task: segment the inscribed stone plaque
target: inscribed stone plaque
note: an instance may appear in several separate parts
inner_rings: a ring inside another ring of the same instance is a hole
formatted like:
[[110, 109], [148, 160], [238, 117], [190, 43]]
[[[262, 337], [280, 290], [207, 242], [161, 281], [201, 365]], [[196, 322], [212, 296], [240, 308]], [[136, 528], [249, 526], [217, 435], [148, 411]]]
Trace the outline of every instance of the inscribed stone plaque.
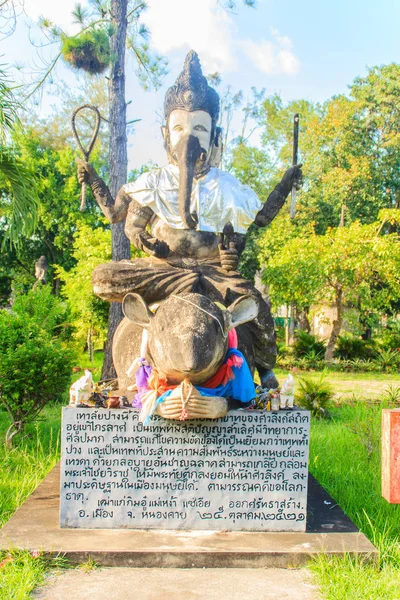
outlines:
[[274, 413], [265, 411], [233, 411], [220, 420], [169, 421], [155, 415], [148, 427], [138, 422], [138, 413], [130, 409], [115, 410], [64, 408], [62, 430], [61, 490], [60, 527], [86, 528], [184, 529], [191, 530], [305, 531], [306, 513], [310, 412], [297, 410]]

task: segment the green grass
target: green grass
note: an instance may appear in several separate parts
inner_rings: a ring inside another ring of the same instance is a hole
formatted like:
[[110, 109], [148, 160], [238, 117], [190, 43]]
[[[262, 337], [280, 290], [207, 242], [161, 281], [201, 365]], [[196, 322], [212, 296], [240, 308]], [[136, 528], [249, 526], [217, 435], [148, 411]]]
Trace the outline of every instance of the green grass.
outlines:
[[[28, 426], [15, 443], [14, 447], [10, 449], [6, 447], [2, 440], [0, 446], [0, 527], [4, 524], [13, 513], [32, 492], [59, 459], [60, 404], [45, 408], [38, 422]], [[8, 415], [1, 410], [0, 415], [0, 435], [3, 441], [5, 432], [9, 424]]]
[[[14, 447], [10, 449], [1, 441], [0, 446], [0, 525], [4, 524], [27, 498], [56, 463], [59, 459], [60, 405], [53, 405], [45, 408], [40, 419], [37, 423], [28, 426], [25, 431], [15, 442]], [[34, 556], [26, 551], [12, 551], [0, 553], [0, 564], [5, 561], [0, 568], [0, 600], [24, 600], [30, 598], [30, 592], [43, 581], [45, 574], [50, 567], [54, 568], [59, 565], [59, 561], [50, 561], [41, 556]], [[8, 416], [4, 411], [0, 411], [0, 436], [3, 441], [5, 432], [9, 424]]]
[[90, 362], [89, 358], [87, 353], [82, 353], [79, 358], [76, 367], [80, 367], [80, 371], [73, 373], [72, 382], [78, 379], [83, 373], [85, 369], [90, 369], [92, 372], [94, 380], [97, 381], [100, 379], [102, 366], [104, 357], [103, 351], [94, 351], [94, 357], [93, 362]]
[[[354, 394], [369, 398], [379, 398], [383, 389], [391, 385], [396, 386], [400, 386], [400, 377], [396, 375], [378, 372], [358, 373], [346, 373], [327, 371], [327, 375], [324, 381], [332, 385], [336, 399], [341, 400], [350, 398]], [[321, 372], [299, 372], [295, 377], [304, 375], [316, 381], [320, 376]], [[287, 377], [288, 370], [274, 369], [280, 383]]]
[[390, 504], [381, 497], [381, 459], [380, 446], [381, 406], [360, 401], [350, 405], [346, 403], [332, 410], [332, 421], [316, 421], [312, 423], [310, 451], [310, 470], [361, 530], [380, 551], [378, 565], [365, 564], [361, 561], [348, 556], [341, 558], [331, 558], [321, 555], [311, 566], [317, 582], [322, 588], [325, 597], [329, 600], [362, 600], [400, 600], [400, 506]]
[[35, 588], [43, 583], [47, 573], [50, 569], [54, 570], [67, 565], [62, 558], [48, 560], [43, 555], [20, 550], [16, 551], [10, 551], [0, 553], [0, 565], [3, 564], [0, 568], [0, 600], [27, 600], [31, 597], [31, 593]]

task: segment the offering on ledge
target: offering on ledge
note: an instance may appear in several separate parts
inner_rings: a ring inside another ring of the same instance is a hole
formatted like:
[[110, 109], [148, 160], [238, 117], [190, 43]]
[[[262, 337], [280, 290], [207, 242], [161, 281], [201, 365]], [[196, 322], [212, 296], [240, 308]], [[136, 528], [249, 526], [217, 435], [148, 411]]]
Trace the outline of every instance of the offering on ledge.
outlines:
[[93, 383], [92, 373], [88, 370], [85, 370], [85, 374], [78, 380], [71, 385], [70, 392], [70, 399], [69, 406], [77, 408], [111, 408], [113, 409], [126, 408], [131, 406], [126, 396], [122, 396], [113, 394], [113, 386], [107, 383]]
[[281, 410], [290, 409], [294, 409], [294, 378], [290, 373], [287, 378], [280, 387], [273, 389], [266, 389], [259, 386], [256, 387], [256, 396], [253, 409], [270, 410], [274, 412]]
[[92, 373], [86, 369], [84, 375], [79, 379], [71, 385], [69, 393], [69, 405], [74, 406], [79, 405], [80, 403], [89, 399], [92, 394], [94, 385], [93, 380]]

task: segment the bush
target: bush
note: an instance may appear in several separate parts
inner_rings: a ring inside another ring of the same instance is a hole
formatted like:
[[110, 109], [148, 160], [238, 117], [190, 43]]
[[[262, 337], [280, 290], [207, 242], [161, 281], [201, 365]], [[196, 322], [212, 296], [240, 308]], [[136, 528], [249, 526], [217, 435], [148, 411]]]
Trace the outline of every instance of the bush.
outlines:
[[105, 30], [99, 29], [92, 29], [75, 37], [64, 37], [62, 41], [61, 53], [64, 60], [73, 67], [78, 69], [82, 69], [92, 74], [99, 74], [105, 71], [110, 63], [110, 41], [109, 36]]
[[35, 307], [39, 310], [39, 298], [46, 298], [46, 292], [34, 290], [16, 304], [20, 314], [0, 310], [0, 403], [7, 411], [11, 419], [11, 425], [6, 434], [6, 442], [10, 446], [14, 435], [22, 431], [26, 424], [33, 421], [48, 402], [62, 399], [69, 385], [71, 372], [75, 357], [59, 338], [54, 336], [54, 327], [59, 315], [56, 309], [57, 303], [62, 304], [58, 299], [54, 297], [53, 311], [50, 309], [47, 320], [40, 310], [35, 313]]
[[325, 351], [325, 343], [317, 338], [317, 336], [308, 333], [300, 329], [295, 331], [294, 337], [293, 352], [295, 357], [299, 358], [303, 357], [312, 353], [314, 358], [323, 358]]
[[17, 296], [12, 308], [12, 312], [23, 319], [37, 323], [40, 327], [52, 336], [60, 336], [64, 339], [69, 339], [72, 332], [72, 328], [69, 322], [70, 317], [67, 304], [51, 293], [51, 289], [49, 285], [40, 285], [27, 293]]
[[397, 372], [400, 368], [400, 351], [388, 349], [380, 349], [375, 356], [375, 364], [379, 365], [379, 369], [381, 369], [393, 372]]
[[398, 319], [393, 318], [388, 321], [387, 327], [382, 330], [377, 340], [379, 344], [382, 348], [393, 350], [400, 350], [400, 323]]
[[315, 418], [325, 418], [329, 417], [328, 407], [331, 405], [333, 397], [333, 392], [331, 386], [323, 382], [326, 374], [324, 371], [317, 381], [305, 377], [299, 378], [299, 390], [296, 395], [296, 403], [300, 406], [310, 411]]
[[360, 358], [361, 359], [372, 359], [376, 353], [375, 344], [372, 340], [367, 341], [351, 335], [343, 335], [338, 337], [334, 355], [337, 358], [349, 360]]

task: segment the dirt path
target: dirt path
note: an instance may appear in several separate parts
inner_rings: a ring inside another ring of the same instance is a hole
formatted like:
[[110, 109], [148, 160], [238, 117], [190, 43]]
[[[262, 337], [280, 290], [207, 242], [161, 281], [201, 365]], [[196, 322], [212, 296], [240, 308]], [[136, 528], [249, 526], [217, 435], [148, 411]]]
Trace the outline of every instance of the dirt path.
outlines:
[[108, 568], [94, 570], [86, 574], [78, 569], [49, 577], [46, 585], [31, 595], [37, 600], [107, 600], [111, 598], [122, 600], [252, 600], [256, 598], [263, 600], [317, 600], [321, 598], [316, 587], [312, 584], [309, 572], [304, 569], [175, 569]]

